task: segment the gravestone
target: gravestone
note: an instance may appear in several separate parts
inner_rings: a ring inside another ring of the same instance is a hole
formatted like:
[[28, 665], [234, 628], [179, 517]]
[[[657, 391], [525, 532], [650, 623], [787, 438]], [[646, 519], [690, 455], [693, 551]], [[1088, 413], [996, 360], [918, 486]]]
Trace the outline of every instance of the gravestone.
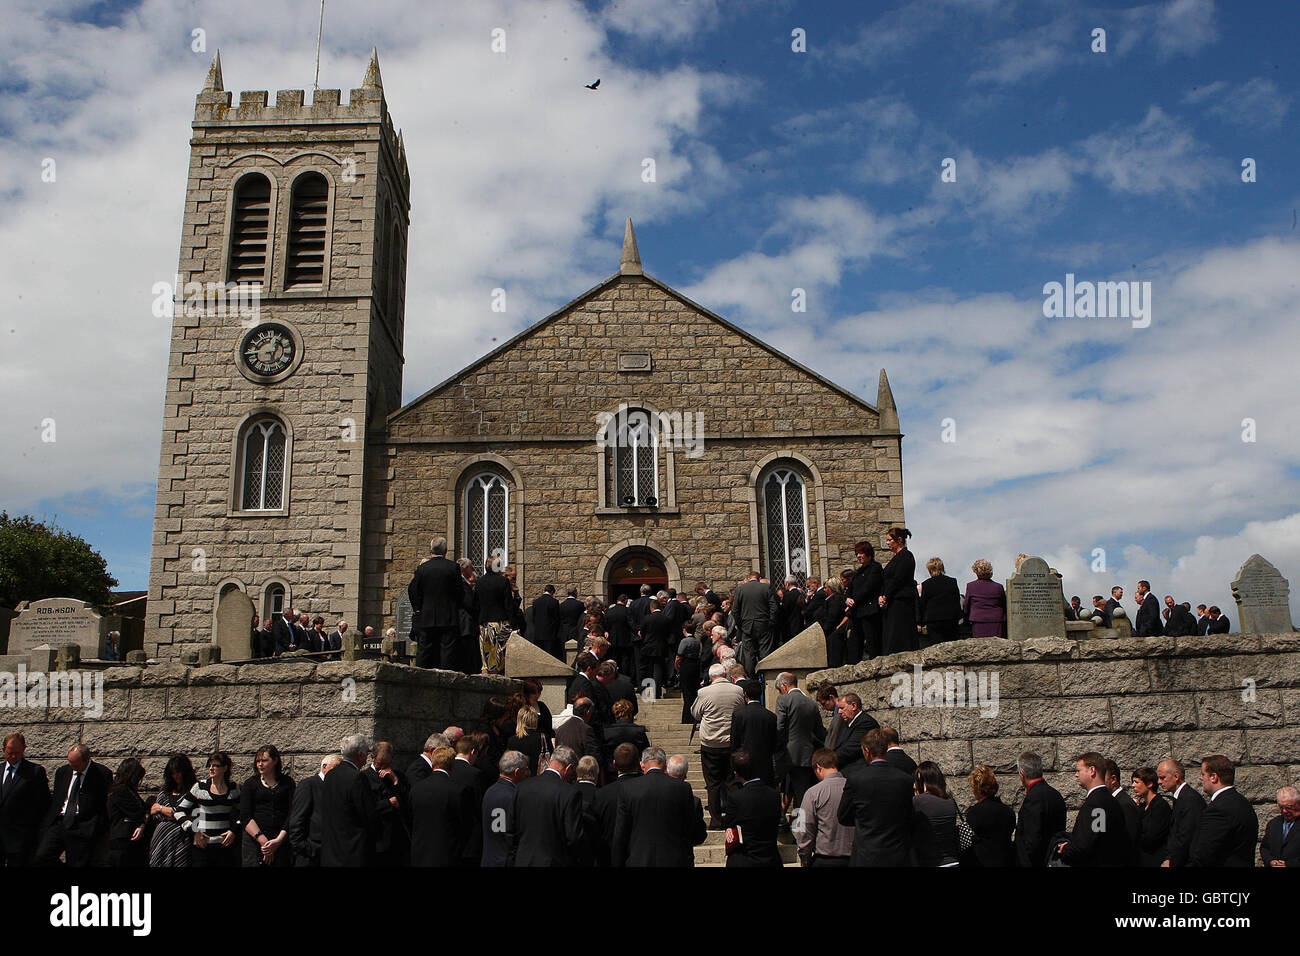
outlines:
[[1016, 571], [1007, 579], [1006, 588], [1008, 615], [1008, 637], [1012, 640], [1024, 640], [1043, 637], [1054, 637], [1064, 640], [1066, 636], [1063, 590], [1060, 579], [1041, 557], [1029, 556], [1022, 561]]
[[23, 653], [43, 645], [54, 647], [69, 644], [78, 644], [82, 658], [99, 659], [110, 624], [89, 604], [72, 598], [51, 598], [33, 602], [21, 602], [17, 608], [18, 614], [11, 622], [9, 648], [10, 653]]
[[1240, 568], [1230, 587], [1237, 605], [1241, 634], [1254, 634], [1290, 633], [1293, 629], [1289, 605], [1289, 584], [1275, 566], [1258, 554], [1253, 554]]
[[396, 636], [398, 640], [409, 640], [413, 621], [413, 611], [407, 591], [403, 590], [399, 594], [396, 605], [395, 620]]
[[234, 587], [220, 598], [217, 614], [217, 632], [213, 641], [220, 647], [222, 656], [225, 660], [244, 660], [252, 657], [251, 642], [251, 620], [254, 612], [253, 605], [246, 593]]

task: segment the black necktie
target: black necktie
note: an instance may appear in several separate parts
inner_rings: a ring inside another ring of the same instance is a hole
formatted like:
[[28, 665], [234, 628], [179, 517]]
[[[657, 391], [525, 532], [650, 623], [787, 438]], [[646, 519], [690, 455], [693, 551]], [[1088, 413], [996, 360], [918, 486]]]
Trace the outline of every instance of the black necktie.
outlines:
[[77, 807], [77, 801], [79, 794], [81, 783], [81, 773], [77, 772], [69, 791], [68, 797], [63, 815], [65, 822], [72, 823], [75, 819]]
[[7, 796], [16, 775], [16, 765], [6, 763], [6, 772], [3, 784], [0, 788], [0, 793]]

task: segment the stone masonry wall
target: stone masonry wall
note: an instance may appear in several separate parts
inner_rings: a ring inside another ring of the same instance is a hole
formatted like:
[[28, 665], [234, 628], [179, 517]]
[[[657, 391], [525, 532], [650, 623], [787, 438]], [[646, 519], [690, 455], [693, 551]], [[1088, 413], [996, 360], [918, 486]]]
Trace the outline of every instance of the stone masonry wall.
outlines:
[[[1220, 753], [1237, 763], [1236, 787], [1256, 805], [1261, 827], [1276, 813], [1276, 790], [1285, 785], [1300, 785], [1300, 634], [1072, 640], [1036, 639], [1021, 643], [1000, 639], [966, 640], [841, 668], [818, 671], [809, 676], [810, 689], [832, 682], [841, 692], [855, 691], [878, 723], [898, 729], [902, 744], [916, 761], [935, 761], [947, 776], [950, 791], [963, 809], [973, 801], [967, 776], [975, 765], [988, 764], [998, 776], [1001, 800], [1016, 807], [1024, 796], [1016, 771], [1017, 755], [1028, 749], [1043, 756], [1046, 779], [1063, 794], [1073, 817], [1084, 797], [1073, 775], [1075, 756], [1092, 749], [1118, 762], [1126, 790], [1133, 771], [1172, 756], [1183, 762], [1190, 783], [1198, 787], [1199, 757]], [[960, 670], [999, 675], [997, 716], [983, 717], [977, 707], [890, 707], [891, 698], [899, 684], [890, 677], [901, 672], [911, 677], [918, 662], [925, 672]]]
[[73, 744], [80, 741], [91, 747], [97, 761], [114, 770], [123, 757], [139, 756], [146, 765], [148, 785], [158, 785], [167, 759], [176, 752], [189, 756], [201, 775], [206, 755], [218, 749], [230, 754], [240, 783], [252, 774], [255, 749], [271, 743], [281, 751], [285, 770], [298, 781], [317, 771], [321, 757], [338, 750], [342, 737], [357, 733], [394, 743], [397, 767], [404, 767], [419, 752], [429, 734], [455, 724], [471, 729], [477, 724], [484, 702], [493, 695], [507, 696], [519, 688], [517, 682], [501, 677], [472, 676], [380, 662], [294, 662], [197, 667], [178, 664], [109, 667], [104, 672], [103, 716], [90, 720], [82, 710], [65, 708], [15, 709], [5, 712], [4, 732], [22, 731], [27, 739], [28, 758], [44, 765], [51, 778]]

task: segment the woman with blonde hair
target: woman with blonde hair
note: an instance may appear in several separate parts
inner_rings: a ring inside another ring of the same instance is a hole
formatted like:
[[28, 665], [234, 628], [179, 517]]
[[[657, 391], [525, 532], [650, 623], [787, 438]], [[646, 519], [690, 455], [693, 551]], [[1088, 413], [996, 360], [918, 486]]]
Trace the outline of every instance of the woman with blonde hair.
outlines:
[[964, 865], [988, 867], [1015, 867], [1015, 853], [1012, 837], [1016, 828], [1016, 816], [1014, 811], [998, 798], [999, 785], [992, 768], [985, 764], [975, 768], [968, 777], [975, 803], [966, 811], [965, 819], [974, 836], [974, 844], [961, 856]]

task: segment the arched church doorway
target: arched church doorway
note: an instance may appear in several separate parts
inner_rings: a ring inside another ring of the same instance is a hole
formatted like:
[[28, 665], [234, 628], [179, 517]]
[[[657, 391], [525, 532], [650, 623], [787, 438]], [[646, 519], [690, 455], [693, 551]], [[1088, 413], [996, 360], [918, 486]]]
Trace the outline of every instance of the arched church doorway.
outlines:
[[610, 561], [606, 584], [606, 593], [609, 603], [614, 602], [620, 594], [627, 594], [631, 600], [639, 596], [641, 585], [649, 585], [653, 593], [668, 588], [668, 574], [664, 558], [655, 551], [645, 548], [627, 549]]

